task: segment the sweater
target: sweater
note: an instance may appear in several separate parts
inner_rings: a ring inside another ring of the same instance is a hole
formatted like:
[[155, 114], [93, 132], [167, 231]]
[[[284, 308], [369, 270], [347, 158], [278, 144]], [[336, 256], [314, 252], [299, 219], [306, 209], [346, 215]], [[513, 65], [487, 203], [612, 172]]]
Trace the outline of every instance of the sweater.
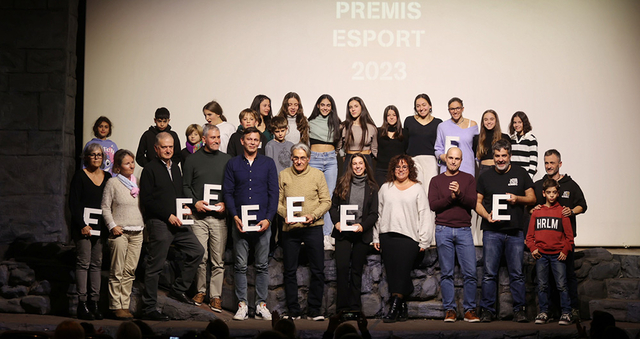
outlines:
[[288, 132], [285, 137], [285, 140], [292, 142], [294, 144], [301, 142], [301, 135], [299, 130], [297, 129], [296, 116], [291, 116], [287, 115], [286, 117], [288, 122]]
[[107, 181], [104, 191], [101, 205], [103, 216], [109, 230], [113, 229], [116, 226], [120, 226], [127, 231], [141, 231], [144, 227], [144, 222], [140, 207], [139, 196], [133, 197], [130, 190], [117, 178], [115, 177]]
[[[430, 208], [436, 213], [435, 225], [441, 225], [451, 227], [471, 227], [471, 210], [475, 209], [477, 200], [476, 185], [474, 177], [470, 174], [460, 171], [455, 176], [448, 176], [444, 173], [438, 175], [432, 178], [430, 182], [428, 194]], [[461, 193], [454, 199], [451, 195], [451, 191], [448, 185], [453, 181], [457, 181], [459, 185]]]
[[279, 193], [278, 214], [286, 219], [287, 217], [287, 197], [304, 197], [305, 201], [302, 204], [302, 210], [296, 214], [299, 216], [310, 214], [314, 220], [309, 224], [299, 223], [283, 225], [283, 231], [287, 232], [297, 228], [320, 226], [324, 224], [323, 215], [330, 209], [331, 203], [331, 198], [324, 175], [321, 171], [308, 165], [305, 170], [298, 174], [294, 167], [290, 167], [279, 173]]
[[433, 240], [434, 232], [434, 228], [426, 221], [431, 215], [427, 206], [428, 200], [423, 187], [420, 183], [416, 183], [412, 186], [402, 191], [397, 188], [393, 183], [384, 183], [380, 189], [378, 195], [378, 211], [379, 217], [374, 227], [373, 236], [373, 243], [380, 243], [379, 234], [385, 233], [394, 232], [408, 237], [419, 243], [420, 248], [428, 248]]
[[[568, 207], [572, 209], [578, 206], [583, 208], [583, 214], [587, 209], [587, 203], [583, 193], [579, 185], [566, 173], [558, 182], [560, 186], [558, 200], [561, 206]], [[542, 178], [534, 183], [534, 187], [537, 203], [541, 205], [545, 204], [546, 200], [542, 194], [542, 189], [544, 181], [548, 176], [547, 174]], [[569, 217], [571, 224], [574, 237], [577, 237], [577, 230], [576, 215], [572, 215]]]
[[285, 140], [282, 143], [274, 139], [267, 143], [265, 150], [265, 155], [273, 159], [276, 165], [277, 171], [279, 173], [283, 170], [287, 168], [292, 166], [291, 153], [291, 149], [294, 145], [292, 142]]
[[[203, 200], [204, 194], [204, 184], [215, 184], [222, 185], [224, 181], [224, 176], [227, 163], [232, 158], [227, 154], [219, 151], [208, 152], [205, 148], [201, 148], [190, 156], [183, 165], [183, 193], [185, 197], [193, 199], [192, 212], [197, 213], [195, 206], [195, 202]], [[218, 194], [218, 202], [208, 202], [213, 204], [220, 202], [224, 202], [223, 192], [221, 190]], [[218, 216], [218, 212], [211, 211], [206, 214]]]
[[140, 200], [143, 208], [145, 220], [154, 219], [158, 219], [170, 225], [169, 218], [172, 214], [176, 217], [176, 199], [183, 196], [182, 178], [180, 170], [177, 163], [171, 161], [171, 178], [166, 166], [158, 157], [145, 166], [142, 172], [139, 186], [140, 190]]
[[[352, 239], [360, 239], [363, 243], [368, 244], [372, 242], [373, 238], [373, 229], [378, 218], [378, 192], [377, 188], [373, 188], [365, 184], [364, 201], [362, 211], [362, 219], [360, 223], [364, 231], [359, 233], [353, 232], [341, 232], [334, 228], [331, 235], [334, 238], [340, 240], [350, 235]], [[338, 194], [333, 194], [331, 203], [331, 207], [329, 211], [332, 222], [335, 224], [340, 221], [340, 205], [348, 205], [349, 197], [345, 199], [341, 199]]]
[[334, 144], [333, 133], [329, 129], [329, 122], [328, 115], [325, 117], [320, 114], [313, 119], [309, 120], [309, 130], [310, 144]]
[[387, 170], [390, 161], [393, 157], [397, 155], [404, 154], [404, 150], [405, 146], [403, 140], [393, 139], [390, 138], [386, 135], [378, 135], [378, 151], [376, 168], [382, 168]]
[[434, 147], [435, 151], [435, 155], [438, 161], [440, 168], [440, 173], [444, 173], [446, 170], [446, 163], [440, 160], [440, 156], [447, 153], [447, 139], [450, 139], [449, 146], [456, 146], [462, 150], [462, 162], [460, 168], [461, 171], [475, 176], [475, 159], [473, 145], [473, 137], [478, 134], [478, 125], [463, 129], [450, 119], [438, 125], [436, 142]]
[[367, 124], [366, 135], [363, 145], [361, 142], [362, 138], [362, 130], [361, 126], [351, 125], [351, 140], [347, 143], [346, 136], [347, 131], [345, 127], [342, 128], [342, 135], [337, 147], [341, 155], [344, 156], [344, 154], [349, 152], [370, 151], [374, 157], [377, 157], [378, 152], [377, 135], [377, 128], [371, 124]]
[[404, 122], [404, 131], [403, 133], [405, 142], [406, 152], [409, 155], [413, 157], [421, 155], [435, 155], [435, 143], [437, 135], [437, 128], [442, 121], [441, 119], [434, 117], [432, 121], [425, 125], [420, 124], [416, 119], [415, 116], [408, 116]]
[[[81, 229], [87, 226], [84, 221], [84, 209], [87, 208], [101, 209], [101, 203], [104, 189], [108, 180], [112, 177], [107, 171], [103, 180], [99, 186], [96, 186], [83, 169], [76, 171], [73, 177], [70, 185], [69, 196], [69, 205], [71, 213], [71, 217], [72, 221], [71, 228], [73, 232], [79, 235]], [[97, 230], [103, 222], [103, 218], [99, 217], [98, 226], [91, 226]]]
[[148, 130], [144, 132], [140, 139], [136, 155], [136, 161], [140, 166], [144, 167], [153, 160], [158, 158], [155, 149], [155, 140], [157, 135], [161, 132], [167, 132], [173, 137], [174, 145], [174, 152], [171, 160], [178, 165], [181, 160], [180, 149], [181, 151], [180, 141], [178, 135], [172, 130], [170, 124], [162, 131], [158, 130], [156, 126], [150, 126]]
[[[118, 149], [117, 145], [113, 141], [109, 139], [103, 140], [96, 138], [94, 138], [87, 142], [82, 150], [86, 150], [88, 145], [94, 143], [99, 144], [102, 148], [105, 156], [103, 159], [103, 164], [101, 165], [101, 169], [110, 173], [113, 174], [113, 168], [114, 156]], [[86, 168], [83, 163], [82, 169]]]
[[538, 143], [536, 138], [530, 131], [522, 136], [514, 135], [511, 136], [512, 149], [511, 162], [512, 165], [520, 166], [526, 170], [532, 178], [537, 173], [538, 157]]
[[574, 238], [571, 229], [570, 220], [562, 215], [562, 207], [557, 201], [551, 206], [542, 205], [540, 209], [533, 212], [530, 221], [526, 241], [527, 246], [532, 252], [538, 249], [540, 253], [547, 254], [556, 254], [561, 252], [567, 255], [572, 249]]

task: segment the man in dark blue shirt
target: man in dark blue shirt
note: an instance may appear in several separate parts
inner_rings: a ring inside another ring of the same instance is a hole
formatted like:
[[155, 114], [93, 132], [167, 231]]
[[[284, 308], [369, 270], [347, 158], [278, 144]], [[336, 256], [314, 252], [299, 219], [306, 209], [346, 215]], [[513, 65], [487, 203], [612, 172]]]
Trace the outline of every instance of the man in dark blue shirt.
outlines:
[[[226, 168], [223, 189], [226, 206], [235, 223], [232, 232], [234, 247], [235, 292], [239, 302], [238, 309], [233, 319], [238, 320], [244, 320], [248, 318], [246, 271], [250, 245], [254, 246], [255, 254], [256, 286], [256, 319], [271, 320], [271, 315], [266, 306], [269, 279], [268, 268], [268, 257], [271, 231], [270, 224], [277, 210], [279, 189], [278, 184], [278, 175], [274, 160], [258, 153], [261, 132], [254, 127], [244, 129], [241, 141], [244, 149], [243, 154], [236, 156], [229, 161]], [[251, 223], [249, 219], [253, 219], [255, 223]], [[256, 228], [250, 231], [246, 228]]]

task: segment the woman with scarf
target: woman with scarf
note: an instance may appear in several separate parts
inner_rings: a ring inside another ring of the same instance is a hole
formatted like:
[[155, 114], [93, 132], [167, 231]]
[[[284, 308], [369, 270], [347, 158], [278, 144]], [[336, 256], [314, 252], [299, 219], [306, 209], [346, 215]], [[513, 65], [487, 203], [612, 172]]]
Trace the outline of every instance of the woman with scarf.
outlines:
[[144, 221], [139, 206], [139, 189], [134, 175], [135, 163], [133, 154], [129, 150], [121, 149], [114, 155], [114, 172], [116, 176], [108, 181], [105, 188], [102, 201], [102, 209], [105, 222], [109, 230], [108, 244], [111, 252], [111, 264], [108, 287], [110, 299], [109, 308], [117, 320], [129, 320], [134, 319], [129, 309], [131, 291], [140, 254], [143, 238]]

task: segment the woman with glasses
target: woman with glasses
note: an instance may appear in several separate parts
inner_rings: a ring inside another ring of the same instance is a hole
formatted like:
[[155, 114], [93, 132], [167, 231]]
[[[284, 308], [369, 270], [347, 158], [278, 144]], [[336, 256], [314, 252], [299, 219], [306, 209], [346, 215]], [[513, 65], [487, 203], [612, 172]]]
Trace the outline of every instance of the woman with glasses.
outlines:
[[383, 263], [386, 271], [389, 293], [391, 294], [389, 311], [383, 318], [384, 322], [405, 321], [408, 317], [408, 311], [405, 297], [410, 295], [413, 290], [413, 286], [410, 274], [418, 253], [429, 247], [433, 239], [434, 229], [433, 224], [426, 221], [430, 217], [428, 199], [422, 184], [417, 179], [417, 171], [413, 159], [408, 155], [398, 155], [390, 160], [387, 180], [381, 187], [378, 194], [379, 201], [378, 206], [379, 217], [373, 231], [373, 244], [376, 250], [380, 250]]
[[77, 256], [76, 267], [76, 286], [78, 297], [77, 318], [83, 320], [103, 319], [102, 315], [98, 308], [98, 302], [100, 294], [103, 238], [101, 233], [105, 223], [101, 215], [101, 204], [104, 188], [111, 175], [101, 169], [105, 155], [101, 145], [92, 142], [84, 150], [82, 159], [85, 168], [77, 171], [74, 175], [70, 185], [69, 204], [72, 218], [71, 233], [76, 245]]
[[462, 99], [455, 97], [448, 101], [448, 111], [452, 118], [438, 125], [435, 147], [435, 154], [440, 166], [440, 173], [446, 172], [446, 153], [449, 148], [453, 146], [460, 148], [462, 151], [462, 162], [460, 167], [460, 171], [473, 175], [475, 175], [475, 165], [473, 145], [473, 137], [478, 134], [478, 127], [476, 122], [463, 117], [464, 108]]

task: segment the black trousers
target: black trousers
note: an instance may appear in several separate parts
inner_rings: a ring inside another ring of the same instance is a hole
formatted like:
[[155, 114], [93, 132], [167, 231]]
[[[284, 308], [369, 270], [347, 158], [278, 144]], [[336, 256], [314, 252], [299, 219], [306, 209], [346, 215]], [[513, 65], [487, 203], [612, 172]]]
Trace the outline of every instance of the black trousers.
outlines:
[[300, 314], [300, 306], [298, 300], [298, 288], [297, 277], [298, 259], [302, 241], [304, 242], [306, 251], [308, 258], [310, 271], [311, 275], [308, 296], [308, 310], [320, 311], [324, 289], [324, 257], [323, 230], [322, 226], [314, 226], [312, 227], [295, 229], [290, 231], [281, 233], [281, 244], [283, 248], [284, 283], [287, 308], [291, 314]]
[[173, 243], [177, 249], [185, 255], [185, 260], [179, 275], [173, 283], [172, 288], [175, 292], [184, 293], [187, 291], [194, 279], [195, 274], [204, 254], [204, 250], [200, 243], [194, 234], [190, 226], [170, 227], [164, 222], [158, 219], [151, 219], [147, 221], [146, 230], [148, 234], [146, 263], [144, 282], [145, 289], [142, 295], [145, 313], [156, 311], [158, 284], [160, 276], [170, 247]]
[[[369, 250], [369, 244], [362, 243], [361, 236], [354, 234], [349, 234], [340, 240], [336, 239], [335, 248], [335, 252], [337, 276], [337, 297], [336, 304], [338, 312], [342, 310], [361, 310], [361, 293], [363, 266], [366, 262], [366, 256]], [[344, 232], [348, 234], [353, 232]]]
[[390, 232], [379, 235], [382, 260], [385, 268], [390, 294], [400, 294], [407, 298], [413, 291], [413, 284], [410, 275], [412, 269], [420, 248], [417, 242], [406, 236], [396, 233]]

